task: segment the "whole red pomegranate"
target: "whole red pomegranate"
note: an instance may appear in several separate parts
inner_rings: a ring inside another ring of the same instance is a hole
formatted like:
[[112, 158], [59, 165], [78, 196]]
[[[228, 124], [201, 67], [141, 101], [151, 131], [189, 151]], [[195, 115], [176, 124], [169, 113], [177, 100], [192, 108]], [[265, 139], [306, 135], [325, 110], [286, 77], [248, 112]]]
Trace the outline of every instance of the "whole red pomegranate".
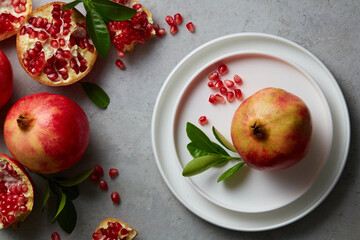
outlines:
[[134, 239], [137, 235], [137, 231], [124, 222], [113, 218], [108, 218], [104, 220], [103, 220], [96, 229], [92, 236], [92, 240], [112, 239], [115, 240], [130, 240]]
[[83, 110], [73, 101], [66, 97], [60, 95], [47, 93], [36, 93], [22, 98], [14, 104], [7, 114], [4, 126], [4, 135], [5, 143], [13, 157], [24, 166], [30, 170], [38, 173], [47, 174], [58, 172], [66, 169], [78, 162], [83, 155], [88, 145], [89, 139], [89, 125], [87, 117]]
[[10, 62], [9, 61], [5, 54], [0, 50], [0, 108], [8, 101], [12, 93], [13, 89], [13, 74]]
[[25, 169], [21, 166], [14, 160], [8, 156], [4, 154], [0, 153], [0, 229], [7, 227], [16, 223], [17, 222], [24, 221], [29, 214], [32, 210], [34, 201], [34, 191], [32, 183], [28, 174]]
[[242, 103], [236, 111], [232, 120], [231, 135], [234, 146], [247, 165], [255, 169], [267, 171], [284, 169], [290, 167], [304, 158], [308, 151], [312, 132], [312, 124], [309, 110], [303, 101], [298, 97], [284, 90], [277, 88], [266, 88], [257, 92], [242, 102]]

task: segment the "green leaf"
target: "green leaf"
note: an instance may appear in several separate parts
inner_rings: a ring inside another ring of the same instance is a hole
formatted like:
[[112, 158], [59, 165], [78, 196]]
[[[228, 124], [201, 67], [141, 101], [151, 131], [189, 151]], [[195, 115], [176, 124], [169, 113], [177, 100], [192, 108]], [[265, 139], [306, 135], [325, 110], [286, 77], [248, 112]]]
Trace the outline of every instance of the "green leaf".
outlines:
[[109, 50], [110, 44], [110, 37], [107, 26], [101, 16], [97, 11], [84, 4], [86, 7], [87, 12], [86, 17], [86, 26], [89, 34], [94, 44], [96, 49], [101, 57], [104, 58], [107, 54]]
[[212, 130], [215, 137], [224, 147], [233, 152], [237, 152], [235, 148], [232, 143], [225, 138], [213, 125]]
[[209, 156], [203, 156], [196, 158], [195, 158], [188, 163], [183, 170], [182, 175], [186, 177], [188, 177], [196, 175], [201, 173], [218, 164], [223, 163], [227, 161], [227, 159], [224, 159], [217, 156], [207, 155]]
[[61, 195], [61, 197], [60, 201], [56, 214], [52, 220], [51, 223], [55, 223], [56, 220], [58, 216], [62, 211], [64, 208], [66, 201], [66, 196], [60, 189]]
[[226, 171], [219, 177], [217, 181], [218, 183], [228, 178], [229, 177], [241, 168], [245, 163], [246, 162], [241, 162], [237, 164], [232, 167]]
[[103, 0], [92, 0], [90, 3], [101, 16], [105, 16], [108, 19], [116, 21], [123, 21], [127, 20], [131, 18], [135, 15], [137, 11], [134, 9], [118, 3], [113, 1]]
[[73, 178], [60, 181], [57, 182], [62, 186], [67, 187], [71, 187], [77, 185], [85, 180], [90, 176], [93, 171], [93, 169], [90, 169], [80, 174]]
[[110, 104], [110, 99], [106, 92], [101, 88], [97, 85], [89, 82], [81, 82], [81, 84], [85, 92], [92, 102], [96, 104], [97, 106], [101, 108], [106, 109], [109, 104]]
[[80, 194], [78, 186], [73, 186], [69, 187], [62, 187], [62, 190], [67, 197], [67, 199], [73, 200], [76, 199], [79, 195]]
[[73, 8], [77, 5], [83, 1], [81, 0], [76, 0], [67, 4], [63, 5], [62, 10], [65, 11]]
[[43, 212], [46, 205], [50, 196], [50, 189], [48, 181], [46, 181], [46, 185], [45, 194], [43, 201], [42, 208], [41, 206], [41, 211]]
[[76, 210], [71, 200], [67, 199], [63, 210], [59, 215], [57, 218], [57, 221], [61, 228], [66, 232], [70, 234], [74, 229], [76, 225], [77, 219], [77, 215]]
[[194, 158], [200, 157], [202, 156], [213, 155], [222, 156], [222, 155], [211, 153], [210, 153], [199, 148], [193, 143], [195, 142], [190, 142], [187, 146], [187, 148], [189, 152], [192, 156]]
[[229, 156], [229, 155], [222, 147], [215, 143], [211, 141], [210, 140], [201, 130], [191, 123], [187, 121], [186, 129], [187, 135], [189, 138], [193, 143], [193, 145], [200, 149], [201, 149], [210, 153], [220, 154], [222, 155]]

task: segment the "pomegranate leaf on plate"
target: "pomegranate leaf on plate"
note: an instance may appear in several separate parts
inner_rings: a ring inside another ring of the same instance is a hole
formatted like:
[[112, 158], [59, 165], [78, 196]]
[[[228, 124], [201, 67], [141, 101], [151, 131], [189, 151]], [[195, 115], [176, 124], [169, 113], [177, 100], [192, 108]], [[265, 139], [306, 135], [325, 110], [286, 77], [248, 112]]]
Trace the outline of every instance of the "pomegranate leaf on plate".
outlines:
[[188, 177], [196, 175], [201, 173], [218, 164], [223, 163], [227, 161], [227, 159], [224, 159], [218, 156], [210, 155], [206, 155], [208, 156], [203, 156], [195, 158], [187, 164], [183, 170], [182, 175], [186, 177]]
[[232, 143], [225, 138], [213, 125], [212, 130], [215, 137], [224, 147], [233, 152], [237, 152], [235, 148]]
[[229, 177], [241, 168], [245, 163], [246, 162], [241, 162], [237, 164], [232, 167], [226, 171], [219, 177], [217, 181], [218, 183], [228, 178]]

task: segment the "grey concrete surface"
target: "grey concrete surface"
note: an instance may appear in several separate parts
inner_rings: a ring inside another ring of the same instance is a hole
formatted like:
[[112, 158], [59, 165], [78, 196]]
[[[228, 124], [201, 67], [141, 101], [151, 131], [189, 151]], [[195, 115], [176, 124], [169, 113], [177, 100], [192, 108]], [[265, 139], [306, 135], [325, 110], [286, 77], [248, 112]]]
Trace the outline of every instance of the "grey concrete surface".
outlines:
[[[109, 190], [105, 192], [101, 191], [98, 186], [89, 181], [80, 185], [81, 196], [74, 201], [78, 214], [77, 225], [73, 233], [69, 235], [62, 231], [58, 225], [49, 223], [55, 211], [54, 204], [50, 204], [43, 214], [40, 210], [44, 193], [44, 184], [41, 178], [31, 173], [36, 189], [35, 207], [32, 213], [19, 229], [6, 229], [0, 231], [0, 240], [11, 239], [51, 239], [50, 234], [55, 231], [59, 232], [62, 240], [74, 240], [91, 239], [92, 232], [101, 220], [108, 217], [116, 217], [127, 222], [139, 231], [138, 240], [153, 239], [187, 239], [191, 240], [240, 239], [351, 239], [360, 239], [360, 188], [359, 161], [360, 131], [358, 125], [360, 121], [360, 2], [356, 0], [311, 0], [297, 1], [275, 0], [252, 0], [196, 1], [184, 0], [173, 1], [167, 0], [159, 1], [143, 0], [142, 3], [153, 13], [154, 21], [169, 30], [164, 19], [166, 15], [173, 15], [178, 12], [182, 14], [185, 22], [192, 21], [196, 28], [196, 33], [190, 34], [183, 23], [175, 37], [168, 34], [162, 39], [153, 39], [140, 46], [132, 53], [127, 55], [124, 61], [127, 69], [123, 71], [118, 70], [115, 65], [116, 54], [114, 48], [105, 60], [98, 60], [92, 71], [84, 80], [99, 84], [111, 96], [111, 103], [105, 111], [92, 104], [83, 91], [80, 84], [56, 88], [45, 86], [31, 79], [20, 66], [16, 54], [15, 37], [0, 42], [0, 48], [8, 55], [14, 70], [14, 92], [8, 104], [0, 110], [0, 126], [2, 126], [7, 112], [12, 105], [23, 96], [38, 92], [50, 92], [64, 95], [76, 101], [84, 110], [89, 118], [91, 130], [91, 138], [88, 150], [82, 160], [77, 165], [59, 175], [71, 176], [100, 163], [107, 172], [110, 167], [117, 167], [121, 173], [114, 181], [108, 178]], [[351, 144], [347, 164], [336, 186], [327, 198], [312, 212], [296, 222], [281, 228], [262, 232], [243, 232], [224, 229], [213, 225], [201, 219], [186, 209], [172, 194], [163, 180], [156, 165], [151, 146], [151, 117], [157, 95], [167, 76], [180, 60], [195, 48], [217, 37], [240, 32], [261, 32], [277, 35], [295, 42], [306, 48], [318, 57], [330, 70], [338, 82], [347, 102], [351, 120]], [[110, 200], [110, 193], [114, 190], [119, 190], [121, 198], [121, 204], [115, 207]], [[0, 152], [8, 154], [2, 135], [4, 130], [0, 127]], [[51, 1], [34, 1], [36, 7]]]

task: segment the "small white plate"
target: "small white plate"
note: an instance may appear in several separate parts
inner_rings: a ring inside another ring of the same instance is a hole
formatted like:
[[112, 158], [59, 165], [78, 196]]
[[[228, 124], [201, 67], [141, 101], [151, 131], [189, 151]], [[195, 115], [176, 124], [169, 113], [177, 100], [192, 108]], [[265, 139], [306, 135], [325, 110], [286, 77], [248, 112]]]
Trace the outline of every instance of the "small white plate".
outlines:
[[[238, 86], [246, 97], [264, 88], [271, 87], [281, 88], [294, 94], [303, 99], [310, 111], [312, 118], [313, 130], [310, 150], [306, 157], [299, 163], [292, 167], [282, 171], [268, 172], [258, 171], [245, 166], [230, 178], [220, 183], [215, 182], [224, 171], [237, 163], [236, 161], [230, 162], [224, 166], [212, 168], [203, 173], [189, 178], [190, 184], [203, 196], [210, 201], [222, 207], [235, 211], [252, 213], [270, 211], [284, 206], [294, 201], [307, 191], [320, 172], [328, 157], [331, 148], [333, 129], [330, 110], [325, 97], [315, 81], [302, 69], [289, 61], [276, 56], [260, 52], [250, 51], [241, 51], [226, 55], [214, 60], [200, 69], [187, 83], [178, 100], [173, 116], [174, 145], [178, 156], [179, 168], [180, 172], [192, 158], [186, 147], [189, 142], [186, 132], [186, 122], [190, 122], [196, 125], [208, 135], [212, 141], [217, 142], [212, 133], [211, 126], [215, 126], [230, 141], [230, 132], [232, 117], [241, 102], [237, 101], [230, 103], [212, 105], [208, 101], [210, 95], [220, 91], [209, 88], [207, 76], [221, 64], [227, 64], [229, 73], [221, 77], [224, 80], [233, 78], [234, 74], [239, 74], [243, 80], [243, 84]], [[197, 122], [198, 118], [203, 115], [207, 116], [209, 123], [202, 128]]]
[[[288, 40], [272, 35], [257, 33], [240, 33], [226, 36], [213, 40], [199, 47], [186, 56], [172, 71], [162, 86], [155, 104], [152, 121], [152, 143], [155, 159], [163, 179], [176, 198], [189, 210], [206, 221], [225, 228], [244, 231], [260, 231], [277, 228], [293, 222], [308, 214], [322, 202], [334, 187], [340, 176], [346, 162], [350, 143], [350, 124], [348, 111], [344, 97], [335, 79], [319, 59], [302, 47]], [[252, 213], [239, 212], [230, 210], [213, 203], [205, 198], [189, 184], [189, 180], [182, 176], [177, 154], [174, 150], [173, 137], [173, 122], [172, 115], [176, 107], [177, 101], [187, 83], [202, 67], [218, 58], [239, 51], [259, 51], [278, 56], [285, 56], [287, 60], [295, 63], [307, 72], [318, 84], [325, 96], [330, 108], [333, 125], [333, 142], [327, 163], [324, 166], [319, 175], [312, 185], [301, 197], [289, 204], [271, 211]]]

